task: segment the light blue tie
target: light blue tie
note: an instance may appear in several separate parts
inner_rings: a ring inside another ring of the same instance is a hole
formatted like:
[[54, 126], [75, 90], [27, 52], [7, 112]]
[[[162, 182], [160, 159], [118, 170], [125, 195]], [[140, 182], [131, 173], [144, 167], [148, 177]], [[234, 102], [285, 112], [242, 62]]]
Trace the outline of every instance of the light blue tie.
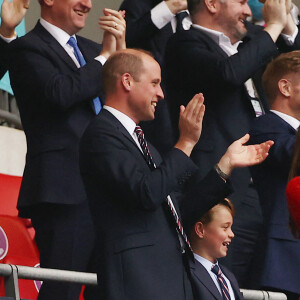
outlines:
[[[81, 53], [76, 41], [74, 37], [70, 37], [68, 44], [74, 49], [74, 53], [76, 58], [80, 65], [80, 66], [84, 66], [86, 63], [86, 62], [82, 54]], [[100, 97], [97, 97], [93, 99], [93, 102], [96, 114], [98, 114], [102, 108], [101, 102], [99, 98]]]

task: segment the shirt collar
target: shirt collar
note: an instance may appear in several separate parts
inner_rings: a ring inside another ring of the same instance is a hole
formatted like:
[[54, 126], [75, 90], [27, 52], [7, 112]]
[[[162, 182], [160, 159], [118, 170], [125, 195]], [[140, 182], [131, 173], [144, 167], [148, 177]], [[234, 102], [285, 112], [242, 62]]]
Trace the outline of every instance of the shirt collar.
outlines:
[[300, 126], [300, 121], [297, 119], [291, 116], [281, 112], [274, 110], [269, 110], [274, 113], [280, 117], [290, 125], [297, 131], [299, 126]]
[[211, 272], [212, 267], [216, 264], [218, 265], [218, 261], [215, 261], [217, 262], [213, 264], [213, 263], [206, 259], [201, 256], [200, 256], [195, 253], [193, 253], [195, 259], [203, 265], [205, 269], [209, 272]]
[[222, 32], [221, 32], [204, 27], [197, 24], [192, 24], [192, 26], [196, 29], [201, 31], [207, 35], [213, 40], [222, 48], [223, 45], [227, 47], [232, 49], [233, 51], [237, 51], [237, 49], [240, 43], [242, 43], [242, 41], [239, 41], [234, 44], [231, 44], [229, 37], [228, 37]]
[[[40, 24], [55, 38], [62, 47], [65, 47], [71, 36], [66, 32], [60, 28], [50, 23], [42, 18], [40, 20]], [[76, 37], [74, 34], [73, 36], [75, 39], [76, 41]]]
[[129, 133], [132, 137], [134, 135], [136, 124], [132, 119], [123, 113], [116, 109], [112, 107], [105, 105], [102, 108], [107, 110], [117, 118]]

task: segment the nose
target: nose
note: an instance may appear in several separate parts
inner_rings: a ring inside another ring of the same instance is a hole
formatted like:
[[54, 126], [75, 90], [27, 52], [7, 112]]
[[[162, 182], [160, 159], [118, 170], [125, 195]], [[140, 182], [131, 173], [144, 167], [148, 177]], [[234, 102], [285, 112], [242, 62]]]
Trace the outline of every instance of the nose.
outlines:
[[92, 8], [92, 0], [81, 0], [81, 4], [90, 9]]
[[157, 84], [157, 94], [156, 92], [157, 97], [161, 100], [164, 99], [164, 94], [162, 90], [160, 83], [158, 86]]
[[252, 12], [250, 7], [249, 7], [248, 3], [245, 3], [244, 10], [244, 14], [248, 16], [252, 16]]
[[234, 236], [234, 232], [232, 230], [231, 228], [228, 234], [228, 236], [232, 239], [233, 239], [235, 235]]

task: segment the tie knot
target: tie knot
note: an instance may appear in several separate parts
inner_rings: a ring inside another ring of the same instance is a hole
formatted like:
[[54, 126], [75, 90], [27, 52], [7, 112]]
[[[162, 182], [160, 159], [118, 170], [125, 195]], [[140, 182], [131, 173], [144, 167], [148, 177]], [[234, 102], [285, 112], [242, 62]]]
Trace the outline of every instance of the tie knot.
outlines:
[[218, 265], [216, 264], [212, 267], [211, 271], [216, 275], [218, 276], [216, 277], [220, 277], [222, 274], [222, 273]]
[[176, 19], [180, 21], [181, 21], [186, 17], [188, 16], [188, 12], [186, 11], [182, 11], [176, 14]]
[[135, 129], [135, 133], [136, 133], [138, 137], [140, 137], [144, 138], [144, 134], [142, 128], [140, 126], [136, 126]]
[[70, 37], [70, 38], [67, 43], [74, 48], [75, 47], [77, 47], [77, 43], [74, 37]]
[[180, 30], [179, 31], [183, 30], [183, 26], [182, 23], [183, 19], [187, 17], [188, 15], [187, 11], [182, 11], [176, 14], [177, 26], [176, 30]]

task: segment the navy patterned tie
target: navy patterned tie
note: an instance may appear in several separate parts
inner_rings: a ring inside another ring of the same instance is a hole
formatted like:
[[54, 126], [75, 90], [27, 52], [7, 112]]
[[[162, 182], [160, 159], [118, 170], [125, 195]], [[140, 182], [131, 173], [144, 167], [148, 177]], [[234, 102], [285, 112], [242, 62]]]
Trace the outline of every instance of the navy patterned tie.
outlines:
[[216, 264], [212, 267], [211, 271], [215, 274], [216, 274], [218, 280], [222, 293], [223, 299], [226, 300], [231, 300], [231, 299], [227, 283], [226, 282], [218, 265]]
[[[157, 167], [156, 166], [151, 155], [149, 148], [146, 141], [144, 137], [144, 134], [141, 127], [140, 126], [136, 126], [135, 131], [136, 134], [140, 145], [144, 155], [148, 164], [151, 169], [155, 169]], [[167, 197], [167, 202], [170, 209], [173, 217], [174, 217], [177, 227], [177, 231], [180, 232], [181, 235], [183, 239], [192, 251], [191, 246], [186, 234], [185, 233], [182, 225], [178, 215], [172, 201], [170, 196]]]
[[179, 32], [184, 30], [182, 22], [183, 22], [184, 18], [186, 18], [189, 14], [188, 15], [187, 11], [182, 11], [176, 14], [177, 25], [176, 26], [176, 32]]
[[[80, 65], [80, 66], [84, 66], [86, 63], [86, 62], [80, 50], [74, 37], [70, 37], [69, 41], [67, 43], [74, 49], [74, 53], [76, 58]], [[99, 98], [100, 97], [97, 97], [93, 99], [94, 108], [97, 115], [99, 113], [102, 107], [101, 102]]]

